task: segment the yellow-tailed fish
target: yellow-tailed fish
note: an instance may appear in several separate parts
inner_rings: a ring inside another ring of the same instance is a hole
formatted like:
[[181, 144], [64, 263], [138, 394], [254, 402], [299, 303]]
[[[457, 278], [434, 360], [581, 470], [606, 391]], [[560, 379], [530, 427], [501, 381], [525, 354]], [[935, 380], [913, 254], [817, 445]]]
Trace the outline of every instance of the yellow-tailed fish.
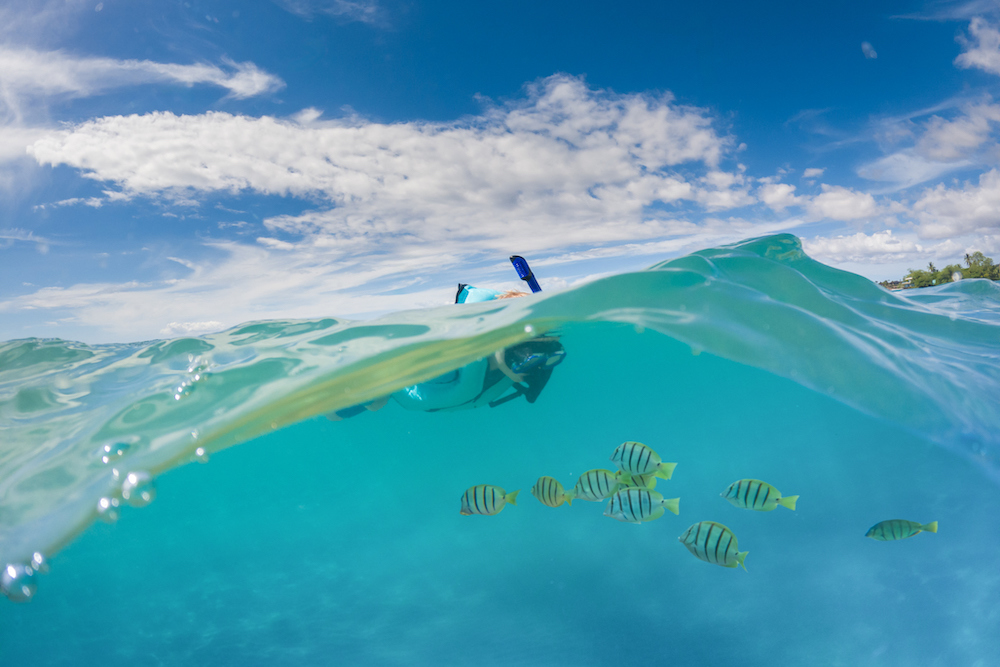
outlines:
[[631, 474], [642, 475], [651, 474], [664, 479], [670, 479], [673, 471], [677, 464], [662, 462], [661, 458], [650, 448], [643, 443], [628, 441], [617, 446], [610, 459], [615, 462], [622, 471]]
[[573, 490], [565, 491], [560, 482], [551, 477], [544, 476], [538, 479], [531, 492], [540, 502], [550, 507], [557, 507], [561, 505], [565, 502], [570, 505], [575, 496]]
[[937, 533], [938, 521], [936, 521], [926, 524], [900, 519], [881, 521], [867, 531], [866, 536], [879, 541], [893, 541], [907, 538], [923, 532]]
[[742, 479], [733, 483], [720, 495], [726, 499], [735, 506], [741, 508], [767, 512], [774, 510], [779, 504], [791, 510], [795, 510], [796, 502], [799, 496], [782, 497], [780, 492], [774, 487], [760, 480], [752, 479]]
[[619, 482], [617, 474], [605, 469], [593, 469], [582, 474], [578, 480], [573, 490], [574, 498], [594, 502], [604, 500], [612, 495], [618, 486]]
[[632, 487], [645, 488], [649, 490], [653, 490], [657, 483], [657, 477], [653, 474], [644, 474], [646, 475], [633, 474], [623, 471], [618, 471], [619, 488], [625, 488]]
[[675, 514], [679, 514], [679, 498], [665, 499], [657, 492], [635, 487], [631, 487], [617, 491], [613, 494], [603, 514], [624, 522], [637, 523], [654, 520], [662, 516], [665, 510], [669, 510]]
[[500, 512], [507, 503], [516, 505], [515, 499], [520, 490], [507, 493], [501, 487], [486, 484], [474, 486], [468, 489], [461, 498], [462, 506], [459, 514], [466, 515], [481, 514], [479, 515], [494, 515]]
[[749, 552], [739, 552], [737, 538], [727, 527], [719, 523], [711, 521], [702, 521], [689, 527], [678, 539], [696, 557], [704, 561], [726, 567], [733, 568], [742, 565], [746, 571], [744, 560]]

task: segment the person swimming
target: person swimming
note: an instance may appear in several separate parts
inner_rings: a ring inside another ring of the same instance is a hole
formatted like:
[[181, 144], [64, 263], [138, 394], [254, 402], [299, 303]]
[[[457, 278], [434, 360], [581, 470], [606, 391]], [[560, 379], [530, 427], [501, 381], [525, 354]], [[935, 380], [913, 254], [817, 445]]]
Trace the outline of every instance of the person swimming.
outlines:
[[[392, 394], [392, 399], [407, 409], [431, 412], [488, 406], [495, 407], [522, 396], [530, 403], [534, 403], [551, 376], [553, 368], [565, 358], [565, 351], [557, 336], [545, 335], [499, 350], [493, 354], [426, 382], [406, 387]], [[517, 290], [499, 291], [459, 284], [455, 303], [470, 303], [520, 297], [528, 294]]]
[[[405, 387], [389, 396], [404, 409], [431, 412], [465, 409], [485, 406], [496, 407], [522, 396], [530, 403], [534, 403], [547, 383], [554, 368], [565, 358], [565, 351], [557, 336], [544, 335], [497, 351], [493, 354], [425, 382]], [[455, 304], [463, 304], [522, 297], [529, 293], [518, 290], [501, 291], [459, 283], [455, 298]], [[367, 411], [375, 411], [384, 407], [389, 397], [383, 397], [372, 402], [340, 410], [328, 416], [334, 420], [352, 417]], [[535, 292], [540, 291], [534, 276], [524, 259], [513, 255], [511, 260], [520, 275]]]

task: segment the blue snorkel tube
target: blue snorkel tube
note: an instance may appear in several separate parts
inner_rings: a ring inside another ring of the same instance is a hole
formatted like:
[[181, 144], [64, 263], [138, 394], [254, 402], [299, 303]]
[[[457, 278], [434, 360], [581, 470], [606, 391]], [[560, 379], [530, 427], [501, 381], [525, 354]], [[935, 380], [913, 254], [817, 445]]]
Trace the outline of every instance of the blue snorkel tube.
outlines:
[[520, 256], [514, 255], [509, 258], [520, 278], [527, 282], [533, 293], [541, 292], [541, 289], [530, 268], [526, 260]]

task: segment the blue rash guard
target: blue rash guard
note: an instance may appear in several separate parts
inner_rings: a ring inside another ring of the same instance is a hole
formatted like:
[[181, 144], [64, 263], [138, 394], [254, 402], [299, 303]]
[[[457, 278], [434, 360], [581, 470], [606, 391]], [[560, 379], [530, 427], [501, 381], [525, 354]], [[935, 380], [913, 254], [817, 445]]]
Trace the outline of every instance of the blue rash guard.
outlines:
[[[489, 403], [513, 385], [513, 381], [503, 375], [498, 381], [490, 375], [494, 383], [487, 386], [487, 375], [490, 370], [489, 358], [484, 358], [426, 382], [406, 387], [392, 394], [393, 399], [403, 407], [410, 410], [429, 411], [470, 408]], [[470, 303], [487, 301], [495, 299], [501, 292], [462, 284], [456, 297], [456, 303]]]
[[411, 410], [430, 411], [470, 408], [489, 403], [513, 385], [513, 381], [505, 376], [486, 388], [486, 379], [490, 364], [488, 358], [484, 358], [426, 382], [406, 387], [392, 394], [392, 398], [404, 408]]

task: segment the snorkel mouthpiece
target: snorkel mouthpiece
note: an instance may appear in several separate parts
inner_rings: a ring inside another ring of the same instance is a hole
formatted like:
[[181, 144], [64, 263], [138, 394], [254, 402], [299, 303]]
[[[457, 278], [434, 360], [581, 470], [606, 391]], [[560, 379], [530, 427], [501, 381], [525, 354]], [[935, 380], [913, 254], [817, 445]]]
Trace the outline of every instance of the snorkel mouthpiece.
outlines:
[[519, 255], [510, 256], [510, 260], [521, 279], [528, 283], [530, 288], [533, 293], [540, 292], [541, 289], [530, 268], [526, 260]]

